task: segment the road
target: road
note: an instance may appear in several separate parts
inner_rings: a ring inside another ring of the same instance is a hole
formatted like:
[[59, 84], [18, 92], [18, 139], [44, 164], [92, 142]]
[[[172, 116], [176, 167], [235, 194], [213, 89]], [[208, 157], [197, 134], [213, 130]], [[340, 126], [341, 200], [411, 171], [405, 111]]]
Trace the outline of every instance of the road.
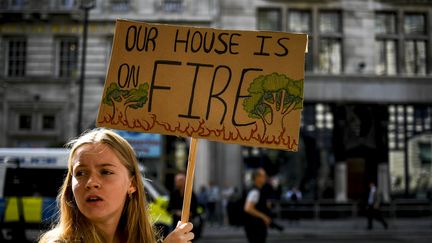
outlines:
[[[282, 233], [272, 230], [269, 233], [267, 243], [280, 243], [284, 242], [309, 243], [332, 243], [336, 242], [371, 243], [428, 243], [432, 242], [432, 218], [422, 219], [389, 220], [390, 228], [387, 230], [382, 229], [381, 225], [375, 225], [375, 230], [365, 230], [365, 221], [360, 219], [356, 220], [328, 221], [310, 221], [302, 222], [298, 225], [291, 225], [284, 223], [285, 229]], [[204, 231], [201, 239], [193, 241], [197, 243], [247, 243], [244, 232], [241, 228], [228, 227], [228, 226], [221, 227], [215, 226], [211, 227], [207, 226]]]

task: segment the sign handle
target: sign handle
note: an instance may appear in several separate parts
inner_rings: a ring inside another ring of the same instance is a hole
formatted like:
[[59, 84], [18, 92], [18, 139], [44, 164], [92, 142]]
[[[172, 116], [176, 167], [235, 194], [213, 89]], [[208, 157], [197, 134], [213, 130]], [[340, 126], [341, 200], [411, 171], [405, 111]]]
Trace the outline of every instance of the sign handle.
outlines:
[[181, 218], [181, 223], [185, 223], [189, 222], [190, 208], [193, 185], [193, 182], [195, 170], [196, 149], [198, 140], [199, 139], [191, 137], [191, 141], [189, 151], [188, 163], [187, 168], [185, 186], [183, 201], [183, 204]]

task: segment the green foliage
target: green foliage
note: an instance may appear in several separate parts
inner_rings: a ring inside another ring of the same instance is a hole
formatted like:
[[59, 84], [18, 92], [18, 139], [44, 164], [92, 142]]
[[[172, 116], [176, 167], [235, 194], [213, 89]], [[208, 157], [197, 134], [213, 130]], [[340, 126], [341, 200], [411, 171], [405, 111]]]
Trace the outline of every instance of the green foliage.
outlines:
[[144, 106], [147, 101], [148, 89], [148, 83], [140, 84], [136, 89], [123, 90], [115, 83], [111, 83], [107, 89], [105, 96], [103, 100], [103, 103], [113, 107], [113, 100], [116, 102], [124, 102], [125, 105], [131, 107], [129, 108], [137, 109]]
[[275, 112], [279, 112], [283, 114], [287, 114], [293, 110], [300, 109], [303, 107], [303, 80], [294, 80], [289, 78], [283, 74], [274, 73], [267, 75], [262, 75], [256, 78], [251, 84], [248, 90], [250, 96], [243, 101], [243, 107], [246, 112], [248, 112], [250, 118], [266, 120], [267, 115]]

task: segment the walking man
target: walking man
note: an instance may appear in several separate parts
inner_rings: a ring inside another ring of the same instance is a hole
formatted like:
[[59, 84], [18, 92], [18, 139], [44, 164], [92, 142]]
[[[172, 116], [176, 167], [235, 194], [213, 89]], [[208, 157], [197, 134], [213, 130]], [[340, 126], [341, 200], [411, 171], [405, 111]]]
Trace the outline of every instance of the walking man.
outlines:
[[245, 203], [244, 207], [245, 215], [246, 215], [244, 225], [247, 238], [250, 243], [265, 243], [267, 235], [267, 227], [271, 224], [271, 219], [269, 216], [269, 210], [267, 206], [267, 200], [261, 190], [263, 186], [266, 182], [266, 172], [261, 168], [254, 170], [252, 174], [253, 186], [248, 192]]
[[367, 210], [367, 214], [368, 224], [367, 229], [373, 229], [373, 219], [375, 219], [380, 222], [381, 222], [384, 228], [386, 229], [388, 228], [388, 224], [387, 223], [384, 219], [379, 208], [380, 206], [380, 202], [381, 200], [380, 195], [375, 184], [372, 182], [370, 182], [369, 187], [368, 203]]

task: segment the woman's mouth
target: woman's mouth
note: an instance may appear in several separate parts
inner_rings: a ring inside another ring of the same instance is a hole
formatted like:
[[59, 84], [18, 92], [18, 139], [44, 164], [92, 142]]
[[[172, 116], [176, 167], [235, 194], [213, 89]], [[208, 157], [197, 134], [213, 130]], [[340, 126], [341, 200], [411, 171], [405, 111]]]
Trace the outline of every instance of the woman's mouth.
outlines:
[[88, 196], [86, 199], [86, 202], [96, 202], [104, 200], [98, 196], [94, 195], [90, 195], [92, 196]]

